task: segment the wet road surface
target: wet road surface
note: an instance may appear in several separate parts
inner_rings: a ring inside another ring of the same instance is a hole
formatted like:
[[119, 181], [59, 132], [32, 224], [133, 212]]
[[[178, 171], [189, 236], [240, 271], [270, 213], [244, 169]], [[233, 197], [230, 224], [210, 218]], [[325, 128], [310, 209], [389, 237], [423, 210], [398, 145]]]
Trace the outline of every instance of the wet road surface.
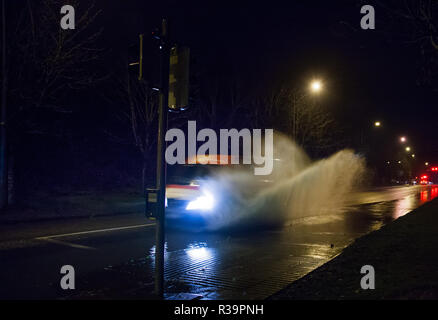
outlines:
[[[173, 230], [168, 232], [166, 246], [166, 259], [167, 299], [186, 298], [188, 293], [207, 299], [263, 299], [281, 289], [337, 255], [356, 238], [398, 218], [438, 195], [438, 186], [401, 186], [374, 189], [353, 194], [349, 198], [343, 211], [329, 215], [293, 220], [281, 229], [224, 232], [218, 233], [191, 233]], [[0, 227], [0, 299], [36, 299], [69, 297], [73, 294], [59, 289], [60, 267], [68, 264], [74, 266], [77, 282], [74, 294], [87, 290], [83, 297], [130, 297], [141, 298], [143, 293], [152, 288], [154, 256], [154, 223], [145, 219], [141, 214], [119, 216], [53, 221], [28, 224], [5, 225]], [[118, 294], [105, 294], [118, 289]], [[101, 287], [107, 287], [109, 291], [101, 292]], [[117, 284], [117, 289], [111, 289], [112, 284]]]

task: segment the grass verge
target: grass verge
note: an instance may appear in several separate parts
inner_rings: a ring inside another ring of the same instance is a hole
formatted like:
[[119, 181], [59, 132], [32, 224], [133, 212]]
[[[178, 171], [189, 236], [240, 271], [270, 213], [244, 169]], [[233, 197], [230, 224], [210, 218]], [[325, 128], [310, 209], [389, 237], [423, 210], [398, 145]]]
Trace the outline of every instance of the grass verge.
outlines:
[[98, 192], [94, 191], [80, 191], [63, 194], [55, 193], [42, 193], [36, 194], [30, 197], [25, 201], [16, 205], [10, 205], [7, 209], [0, 213], [0, 223], [11, 223], [68, 218], [87, 217], [91, 217], [107, 215], [135, 213], [144, 211], [144, 198], [140, 193], [130, 190], [121, 190], [119, 191]]

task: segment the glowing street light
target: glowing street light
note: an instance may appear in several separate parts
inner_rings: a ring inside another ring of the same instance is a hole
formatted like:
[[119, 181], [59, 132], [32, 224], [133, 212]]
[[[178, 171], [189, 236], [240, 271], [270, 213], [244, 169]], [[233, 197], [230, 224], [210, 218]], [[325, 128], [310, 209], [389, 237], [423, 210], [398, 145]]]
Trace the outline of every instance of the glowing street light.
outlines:
[[408, 153], [411, 149], [410, 147], [406, 147], [405, 149]]
[[380, 127], [381, 126], [381, 122], [380, 121], [376, 121], [374, 124], [375, 127]]
[[400, 139], [400, 140], [402, 143], [406, 142], [406, 137], [402, 136]]
[[425, 162], [425, 166], [428, 166], [430, 164], [427, 162]]
[[317, 80], [313, 80], [310, 85], [310, 89], [312, 93], [319, 93], [322, 89], [322, 85], [321, 81]]
[[415, 154], [412, 154], [411, 157], [414, 158], [415, 158]]

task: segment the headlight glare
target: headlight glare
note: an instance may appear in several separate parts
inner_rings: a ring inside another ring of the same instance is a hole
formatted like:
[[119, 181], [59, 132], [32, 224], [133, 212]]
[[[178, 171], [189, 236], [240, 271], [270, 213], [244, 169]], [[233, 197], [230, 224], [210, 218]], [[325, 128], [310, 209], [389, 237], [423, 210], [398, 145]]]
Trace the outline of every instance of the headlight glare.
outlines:
[[213, 195], [209, 192], [205, 190], [204, 189], [203, 194], [203, 195], [198, 197], [194, 200], [189, 202], [187, 206], [186, 205], [186, 210], [211, 210], [214, 206], [215, 203]]

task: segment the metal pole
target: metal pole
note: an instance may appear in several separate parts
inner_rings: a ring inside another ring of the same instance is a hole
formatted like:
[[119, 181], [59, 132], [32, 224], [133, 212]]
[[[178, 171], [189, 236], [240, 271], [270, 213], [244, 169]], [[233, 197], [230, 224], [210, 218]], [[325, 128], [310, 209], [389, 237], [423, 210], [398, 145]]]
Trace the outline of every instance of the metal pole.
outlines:
[[0, 117], [0, 185], [0, 210], [6, 207], [8, 203], [8, 173], [7, 164], [6, 131], [7, 101], [6, 97], [7, 91], [7, 82], [6, 59], [6, 14], [5, 10], [6, 10], [5, 0], [3, 0], [2, 3], [2, 107]]
[[167, 20], [163, 19], [162, 24], [160, 41], [161, 59], [161, 85], [159, 99], [159, 117], [158, 132], [157, 155], [157, 210], [156, 233], [155, 268], [155, 293], [159, 298], [163, 298], [164, 288], [164, 261], [165, 239], [165, 202], [166, 180], [165, 144], [165, 134], [167, 130], [168, 94], [169, 86], [169, 58], [170, 54], [168, 40]]

